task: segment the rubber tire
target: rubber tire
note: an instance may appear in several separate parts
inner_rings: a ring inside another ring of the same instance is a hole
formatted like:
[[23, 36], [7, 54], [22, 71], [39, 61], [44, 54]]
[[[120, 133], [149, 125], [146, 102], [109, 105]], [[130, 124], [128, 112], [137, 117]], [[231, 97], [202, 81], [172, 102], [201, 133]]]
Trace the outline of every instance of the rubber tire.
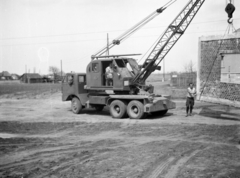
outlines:
[[[125, 102], [119, 100], [115, 100], [111, 102], [110, 107], [110, 113], [113, 118], [122, 118], [126, 117], [126, 112], [127, 114], [126, 110], [127, 106]], [[116, 107], [119, 107], [120, 111], [118, 111], [120, 112], [116, 111]]]
[[169, 111], [167, 110], [161, 110], [163, 111], [159, 111], [151, 113], [153, 116], [163, 116]]
[[103, 110], [104, 106], [102, 105], [95, 105], [94, 107], [97, 112], [101, 112]]
[[82, 109], [82, 105], [80, 101], [77, 97], [73, 97], [71, 101], [71, 108], [73, 113], [78, 114], [80, 113]]
[[[128, 115], [130, 118], [131, 119], [142, 119], [147, 116], [146, 115], [144, 112], [144, 106], [142, 102], [135, 100], [134, 100], [130, 102], [127, 107], [127, 111]], [[133, 108], [136, 108], [137, 109], [137, 113], [136, 114], [133, 110]]]

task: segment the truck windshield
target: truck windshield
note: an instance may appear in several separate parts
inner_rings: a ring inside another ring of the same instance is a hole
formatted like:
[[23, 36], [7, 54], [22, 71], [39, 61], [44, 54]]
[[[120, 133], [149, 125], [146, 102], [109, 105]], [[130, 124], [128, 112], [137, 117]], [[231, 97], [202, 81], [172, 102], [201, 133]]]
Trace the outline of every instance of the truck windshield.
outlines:
[[118, 67], [122, 68], [126, 67], [126, 62], [122, 59], [119, 59], [115, 60], [118, 66]]
[[128, 59], [128, 62], [131, 67], [133, 72], [134, 72], [135, 75], [139, 73], [140, 71], [139, 65], [138, 64], [135, 59]]

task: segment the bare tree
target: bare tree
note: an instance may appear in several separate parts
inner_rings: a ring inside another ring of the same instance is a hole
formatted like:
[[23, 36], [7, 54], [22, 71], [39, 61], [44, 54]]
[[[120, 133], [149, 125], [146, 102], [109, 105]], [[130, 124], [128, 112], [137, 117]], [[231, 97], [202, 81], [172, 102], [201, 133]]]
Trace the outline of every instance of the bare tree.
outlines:
[[196, 83], [196, 72], [195, 65], [192, 61], [192, 60], [190, 61], [184, 65], [184, 70], [185, 74], [184, 85], [186, 85], [186, 86], [190, 83]]
[[56, 76], [60, 73], [60, 69], [58, 67], [54, 66], [50, 66], [49, 68], [49, 72], [53, 74], [53, 79], [54, 83], [56, 80]]
[[60, 71], [60, 69], [59, 68], [54, 66], [50, 66], [49, 68], [49, 72], [55, 74], [59, 73]]
[[184, 65], [184, 72], [192, 74], [190, 73], [192, 73], [196, 71], [195, 68], [195, 64], [191, 61], [193, 60], [190, 61]]

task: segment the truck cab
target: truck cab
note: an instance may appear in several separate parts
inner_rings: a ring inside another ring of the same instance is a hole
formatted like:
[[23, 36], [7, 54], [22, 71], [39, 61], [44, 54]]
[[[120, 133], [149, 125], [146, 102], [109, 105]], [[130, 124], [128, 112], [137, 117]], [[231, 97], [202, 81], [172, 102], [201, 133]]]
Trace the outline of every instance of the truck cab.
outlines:
[[80, 107], [83, 108], [85, 107], [86, 103], [88, 100], [88, 91], [85, 89], [86, 85], [86, 74], [84, 73], [67, 73], [62, 84], [62, 101], [72, 101], [72, 109], [74, 113], [78, 113], [81, 110]]
[[87, 92], [87, 91], [84, 87], [86, 84], [86, 74], [84, 73], [67, 73], [62, 84], [62, 94], [63, 92], [62, 99], [64, 101], [66, 101], [71, 99], [71, 96], [76, 95], [86, 94]]

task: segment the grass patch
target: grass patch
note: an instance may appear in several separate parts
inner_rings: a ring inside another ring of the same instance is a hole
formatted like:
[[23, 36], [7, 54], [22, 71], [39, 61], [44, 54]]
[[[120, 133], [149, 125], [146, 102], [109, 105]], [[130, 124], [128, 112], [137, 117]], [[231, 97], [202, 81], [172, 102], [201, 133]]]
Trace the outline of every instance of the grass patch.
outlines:
[[57, 83], [58, 84], [50, 83], [36, 83], [30, 84], [13, 82], [11, 83], [0, 83], [0, 96], [6, 98], [18, 97], [25, 96], [34, 96], [44, 94], [44, 95], [49, 94], [55, 93], [61, 91], [61, 84]]

